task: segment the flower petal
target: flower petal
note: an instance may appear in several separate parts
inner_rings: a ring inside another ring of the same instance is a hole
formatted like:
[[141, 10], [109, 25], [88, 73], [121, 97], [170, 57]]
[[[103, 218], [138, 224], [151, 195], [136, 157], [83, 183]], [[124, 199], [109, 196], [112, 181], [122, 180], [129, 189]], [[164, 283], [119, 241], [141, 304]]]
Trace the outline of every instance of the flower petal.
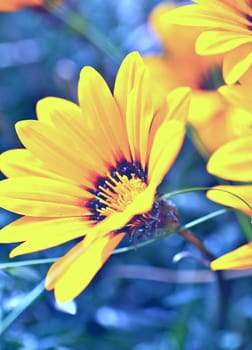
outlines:
[[147, 69], [143, 69], [141, 79], [139, 79], [135, 86], [131, 91], [128, 97], [127, 106], [126, 119], [126, 123], [129, 143], [130, 145], [132, 157], [134, 161], [140, 160], [142, 167], [145, 168], [146, 164], [147, 149], [149, 132], [154, 113], [151, 95], [150, 90], [150, 86], [149, 73]]
[[5, 152], [0, 155], [0, 166], [1, 170], [7, 177], [24, 176], [30, 175], [33, 176], [45, 177], [57, 179], [63, 179], [63, 178], [54, 173], [49, 171], [45, 169], [43, 163], [41, 162], [35, 157], [26, 149], [16, 149], [10, 150]]
[[232, 32], [217, 30], [216, 31], [212, 30], [213, 31], [206, 31], [200, 34], [196, 42], [196, 52], [201, 55], [213, 55], [227, 52], [232, 50], [236, 48], [239, 50], [240, 46], [248, 43], [252, 43], [252, 37], [246, 33], [244, 34], [240, 33]]
[[80, 107], [74, 103], [70, 101], [61, 98], [55, 97], [47, 97], [38, 101], [37, 106], [36, 104], [36, 109], [38, 120], [53, 126], [58, 127], [54, 122], [52, 119], [53, 114], [54, 115], [58, 115], [64, 117], [68, 115], [70, 115], [73, 120], [78, 120], [82, 115]]
[[150, 156], [148, 172], [148, 180], [151, 187], [157, 187], [160, 183], [171, 167], [176, 158], [181, 147], [183, 143], [185, 132], [185, 128], [183, 123], [177, 120], [171, 120], [163, 122], [163, 123], [156, 132], [151, 151]]
[[248, 112], [252, 113], [252, 106], [251, 91], [251, 87], [244, 84], [244, 85], [225, 86], [221, 86], [218, 90], [229, 102], [241, 108], [245, 108]]
[[249, 44], [240, 46], [232, 50], [225, 55], [223, 59], [223, 76], [227, 84], [233, 84], [239, 80], [249, 69], [252, 65], [252, 45], [250, 42]]
[[214, 270], [235, 269], [244, 269], [251, 268], [252, 266], [252, 243], [248, 243], [230, 252], [211, 262], [210, 267]]
[[11, 251], [10, 256], [12, 257], [37, 251], [50, 248], [80, 237], [85, 236], [89, 229], [89, 226], [84, 217], [62, 218], [54, 218], [50, 219], [46, 218], [23, 217], [5, 226], [0, 232], [0, 243], [7, 243], [24, 242]]
[[141, 56], [140, 56], [138, 52], [132, 52], [126, 56], [121, 65], [118, 71], [115, 82], [114, 91], [114, 96], [119, 106], [122, 116], [125, 114], [127, 107], [128, 96], [130, 92], [135, 86], [139, 78], [141, 78], [142, 70], [145, 66]]
[[207, 197], [211, 200], [220, 204], [234, 208], [243, 211], [246, 215], [252, 216], [252, 185], [235, 186], [229, 185], [220, 185], [213, 188], [207, 192]]
[[[95, 158], [90, 149], [83, 149], [81, 145], [74, 139], [66, 133], [51, 126], [38, 121], [31, 120], [18, 122], [16, 125], [18, 135], [21, 141], [28, 150], [36, 157], [44, 163], [49, 170], [61, 176], [72, 180], [73, 182], [91, 187], [93, 183], [94, 169], [96, 169], [96, 174], [102, 166], [101, 163], [97, 164], [97, 158]], [[85, 157], [82, 156], [84, 152]]]
[[[96, 140], [95, 133], [91, 133], [89, 129], [87, 128], [87, 124], [85, 119], [80, 108], [72, 103], [70, 104], [71, 108], [66, 104], [64, 100], [59, 99], [61, 101], [57, 107], [58, 99], [46, 98], [41, 100], [39, 105], [42, 112], [46, 110], [49, 116], [51, 125], [58, 129], [59, 124], [62, 135], [67, 134], [68, 138], [71, 142], [72, 146], [71, 151], [81, 155], [83, 153], [85, 153], [85, 162], [87, 159], [86, 153], [90, 154], [90, 157], [94, 160], [99, 171], [104, 174], [110, 166], [107, 159], [106, 150], [104, 152], [104, 147], [100, 147]], [[73, 104], [77, 110], [71, 110]], [[58, 108], [62, 107], [62, 111]]]
[[211, 3], [208, 1], [206, 5], [202, 4], [202, 6], [197, 4], [188, 5], [179, 7], [166, 13], [166, 20], [172, 23], [181, 25], [186, 26], [191, 26], [213, 28], [225, 28], [225, 30], [245, 32], [249, 35], [249, 31], [241, 27], [247, 25], [248, 21], [240, 15], [221, 4], [213, 0], [211, 0]]
[[84, 67], [81, 72], [78, 90], [79, 100], [83, 115], [86, 117], [86, 121], [89, 126], [89, 132], [95, 135], [95, 140], [104, 151], [108, 157], [110, 164], [115, 165], [115, 161], [120, 160], [123, 156], [128, 160], [130, 160], [127, 138], [124, 125], [117, 105], [106, 83], [97, 71], [90, 67]]
[[64, 256], [51, 266], [46, 277], [46, 289], [48, 290], [55, 289], [55, 298], [59, 301], [63, 302], [74, 298], [80, 294], [88, 285], [99, 270], [104, 264], [111, 254], [114, 249], [121, 241], [125, 234], [121, 233], [122, 234], [112, 234], [103, 236], [98, 239], [93, 241], [90, 245], [86, 246], [85, 241], [78, 244], [73, 248]]
[[187, 87], [180, 87], [171, 91], [166, 97], [161, 107], [156, 114], [152, 124], [149, 139], [149, 143], [148, 156], [152, 148], [153, 140], [157, 131], [160, 126], [165, 121], [176, 120], [180, 121], [185, 124], [186, 124], [187, 119], [189, 112], [191, 92], [191, 89]]
[[90, 193], [85, 191], [79, 187], [63, 182], [51, 179], [47, 179], [36, 176], [23, 176], [0, 181], [0, 204], [2, 208], [9, 210], [22, 215], [45, 217], [63, 217], [84, 216], [90, 214], [89, 210], [85, 207], [87, 199], [91, 197]]
[[208, 172], [216, 176], [229, 180], [239, 181], [243, 181], [247, 182], [252, 181], [252, 136], [248, 136], [246, 137], [242, 137], [227, 143], [217, 150], [211, 157], [208, 162], [207, 167]]

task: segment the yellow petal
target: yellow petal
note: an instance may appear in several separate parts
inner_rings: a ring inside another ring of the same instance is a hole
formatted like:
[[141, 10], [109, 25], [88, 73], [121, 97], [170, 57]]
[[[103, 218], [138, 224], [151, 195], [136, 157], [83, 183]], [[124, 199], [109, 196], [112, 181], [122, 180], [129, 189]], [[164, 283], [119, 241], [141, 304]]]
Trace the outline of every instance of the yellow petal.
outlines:
[[51, 179], [41, 178], [37, 176], [24, 176], [0, 181], [0, 204], [2, 208], [9, 210], [22, 215], [45, 217], [63, 217], [84, 216], [90, 214], [89, 210], [85, 207], [87, 199], [91, 197], [91, 194], [76, 186], [63, 182]]
[[252, 136], [248, 136], [246, 137], [242, 137], [227, 143], [217, 150], [211, 157], [208, 162], [207, 168], [208, 172], [212, 174], [228, 180], [241, 181], [247, 182], [252, 181]]
[[133, 89], [142, 73], [141, 70], [145, 67], [142, 58], [138, 52], [133, 52], [128, 54], [121, 64], [116, 77], [114, 89], [114, 95], [117, 102], [119, 106], [122, 117], [126, 112], [127, 104], [129, 92]]
[[90, 127], [90, 133], [92, 133], [96, 136], [95, 139], [97, 143], [104, 151], [109, 158], [109, 163], [115, 166], [115, 160], [119, 161], [123, 156], [128, 160], [130, 159], [127, 138], [124, 125], [118, 107], [106, 83], [99, 73], [90, 67], [84, 67], [81, 72], [78, 90], [79, 100], [83, 115], [86, 119], [87, 123]]
[[48, 272], [46, 280], [46, 289], [50, 290], [55, 289], [55, 298], [59, 301], [63, 302], [74, 298], [80, 294], [88, 285], [99, 270], [104, 264], [111, 254], [114, 249], [121, 241], [125, 234], [121, 233], [122, 234], [112, 234], [100, 237], [99, 239], [95, 240], [89, 245], [85, 247], [85, 241], [78, 244], [73, 248], [64, 256], [51, 266]]
[[227, 52], [239, 47], [240, 46], [248, 43], [252, 43], [252, 38], [247, 33], [243, 34], [217, 30], [216, 31], [212, 30], [213, 31], [207, 31], [200, 34], [196, 42], [196, 52], [201, 55], [213, 55]]
[[234, 208], [243, 211], [246, 215], [252, 216], [252, 185], [235, 186], [227, 185], [222, 185], [214, 187], [207, 192], [207, 197], [211, 200], [220, 204]]
[[[59, 129], [54, 128], [48, 125], [38, 121], [33, 121], [22, 121], [17, 123], [16, 126], [18, 135], [21, 141], [28, 150], [35, 156], [44, 163], [49, 170], [63, 177], [69, 178], [74, 182], [91, 187], [93, 182], [94, 170], [97, 164], [90, 149], [84, 150], [78, 142], [78, 141], [72, 138], [66, 133]], [[99, 166], [95, 172], [99, 171]], [[85, 157], [82, 156], [84, 151]]]
[[126, 122], [129, 143], [133, 160], [140, 160], [142, 167], [145, 168], [146, 164], [147, 149], [149, 132], [150, 127], [154, 114], [152, 100], [150, 92], [150, 88], [149, 73], [147, 69], [143, 69], [142, 72], [141, 79], [139, 79], [135, 86], [131, 91], [129, 95], [127, 103]]
[[12, 257], [37, 251], [50, 248], [80, 237], [85, 236], [89, 228], [87, 221], [83, 217], [65, 218], [51, 218], [53, 219], [44, 218], [22, 217], [1, 229], [0, 234], [0, 243], [6, 243], [25, 242], [11, 251], [10, 256]]
[[244, 269], [251, 268], [252, 266], [252, 243], [248, 243], [230, 252], [211, 262], [210, 267], [214, 270], [235, 269]]
[[47, 97], [38, 101], [37, 106], [36, 104], [36, 109], [38, 120], [39, 120], [50, 125], [54, 125], [55, 127], [59, 127], [53, 122], [52, 117], [54, 115], [59, 115], [63, 117], [69, 115], [75, 120], [76, 119], [78, 120], [81, 116], [82, 118], [81, 109], [76, 104], [70, 101], [61, 98], [53, 97]]
[[149, 145], [148, 156], [151, 150], [154, 137], [156, 132], [160, 125], [165, 121], [174, 120], [178, 120], [185, 124], [186, 124], [187, 119], [189, 112], [191, 92], [190, 88], [186, 87], [180, 87], [171, 91], [166, 97], [163, 103], [160, 108], [156, 114], [151, 126], [150, 134], [149, 139]]
[[160, 112], [164, 114], [163, 120], [178, 120], [186, 124], [187, 121], [190, 104], [191, 90], [189, 87], [178, 87], [170, 92], [167, 96], [166, 99], [164, 107], [165, 106], [166, 106], [165, 110], [166, 111]]
[[252, 113], [252, 107], [251, 90], [251, 86], [249, 85], [244, 85], [246, 84], [242, 85], [226, 86], [221, 86], [218, 90], [229, 102], [241, 108], [245, 108], [248, 112]]
[[64, 179], [53, 172], [51, 172], [44, 168], [44, 165], [26, 149], [15, 149], [11, 150], [5, 152], [0, 155], [0, 167], [2, 172], [8, 177], [23, 176], [28, 176], [26, 175], [45, 177], [57, 179]]
[[233, 84], [239, 80], [248, 70], [251, 67], [252, 63], [252, 45], [250, 42], [249, 44], [240, 46], [232, 50], [225, 55], [223, 59], [223, 75], [226, 83], [229, 84]]
[[236, 30], [247, 32], [249, 36], [249, 30], [243, 29], [242, 24], [244, 27], [247, 23], [247, 20], [240, 15], [235, 13], [235, 11], [231, 11], [226, 9], [222, 4], [218, 6], [218, 3], [211, 0], [211, 3], [208, 2], [206, 6], [201, 6], [196, 4], [184, 6], [182, 6], [170, 11], [166, 15], [166, 21], [169, 21], [171, 23], [177, 24], [185, 26], [191, 26], [213, 28], [225, 28], [225, 30], [238, 31]]
[[166, 121], [160, 126], [155, 135], [150, 155], [149, 165], [148, 172], [148, 180], [151, 186], [157, 187], [163, 179], [171, 167], [177, 156], [184, 140], [185, 130], [184, 124], [177, 120], [169, 120], [171, 121]]

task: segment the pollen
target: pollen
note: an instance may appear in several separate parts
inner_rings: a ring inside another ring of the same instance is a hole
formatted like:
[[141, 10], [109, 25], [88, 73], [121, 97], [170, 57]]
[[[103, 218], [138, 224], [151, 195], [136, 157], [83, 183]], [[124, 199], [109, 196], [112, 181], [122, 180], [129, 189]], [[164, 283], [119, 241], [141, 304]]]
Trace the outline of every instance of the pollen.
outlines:
[[115, 212], [121, 212], [125, 210], [127, 206], [131, 204], [137, 196], [146, 189], [146, 184], [141, 179], [137, 178], [135, 174], [131, 174], [130, 180], [126, 175], [121, 176], [117, 171], [116, 175], [117, 181], [112, 176], [108, 175], [108, 180], [106, 180], [107, 188], [103, 188], [102, 186], [99, 186], [101, 196], [105, 199], [103, 199], [100, 197], [96, 197], [100, 202], [106, 206], [97, 210], [102, 216], [107, 216]]
[[98, 179], [95, 190], [89, 191], [95, 196], [89, 202], [88, 206], [92, 214], [89, 219], [97, 222], [116, 212], [123, 212], [127, 206], [131, 204], [138, 195], [145, 190], [147, 186], [146, 179], [146, 170], [143, 170], [140, 163], [131, 163], [124, 161], [118, 164], [117, 167], [108, 172], [105, 177]]

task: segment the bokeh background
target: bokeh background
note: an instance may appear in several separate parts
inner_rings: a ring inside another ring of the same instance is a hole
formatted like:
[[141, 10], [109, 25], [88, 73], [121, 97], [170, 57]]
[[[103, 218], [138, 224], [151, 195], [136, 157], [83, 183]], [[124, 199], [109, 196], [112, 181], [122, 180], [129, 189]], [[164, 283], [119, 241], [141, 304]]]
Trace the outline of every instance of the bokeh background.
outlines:
[[[56, 304], [52, 293], [44, 291], [17, 318], [15, 313], [24, 302], [31, 299], [30, 293], [44, 278], [49, 265], [45, 264], [15, 268], [0, 269], [0, 319], [3, 323], [14, 315], [15, 319], [0, 336], [0, 349], [5, 350], [144, 350], [215, 350], [248, 350], [252, 348], [252, 277], [237, 276], [224, 281], [220, 291], [214, 274], [202, 265], [200, 253], [175, 234], [163, 240], [159, 240], [148, 246], [113, 256], [84, 293], [73, 302], [63, 305]], [[35, 118], [36, 101], [46, 96], [56, 96], [77, 101], [77, 86], [80, 68], [89, 64], [101, 73], [111, 87], [121, 60], [129, 51], [136, 50], [143, 54], [161, 52], [162, 48], [154, 32], [148, 23], [150, 11], [161, 1], [152, 0], [66, 0], [56, 15], [43, 9], [25, 9], [11, 13], [0, 13], [0, 151], [21, 146], [15, 134], [14, 124], [19, 120]], [[195, 147], [188, 132], [181, 154], [161, 187], [162, 193], [188, 187], [209, 186], [216, 184], [216, 180], [206, 172], [205, 161]], [[217, 257], [247, 241], [235, 213], [229, 212], [194, 227], [194, 232]], [[205, 198], [204, 192], [195, 192], [173, 197], [179, 210], [181, 223], [185, 224], [221, 208]], [[103, 47], [102, 37], [97, 37], [103, 50], [75, 30], [84, 28], [87, 20], [92, 27], [84, 29], [93, 35], [103, 34], [114, 44], [114, 48]], [[15, 261], [61, 256], [70, 247], [66, 245], [15, 259]], [[0, 227], [15, 219], [14, 214], [0, 210]], [[9, 262], [8, 254], [12, 246], [2, 245], [0, 249], [0, 263]], [[135, 244], [128, 239], [124, 242], [125, 246]], [[177, 253], [181, 253], [177, 262], [172, 261]], [[78, 14], [78, 20], [73, 16], [73, 12]], [[81, 275], [89, 266], [84, 266]]]

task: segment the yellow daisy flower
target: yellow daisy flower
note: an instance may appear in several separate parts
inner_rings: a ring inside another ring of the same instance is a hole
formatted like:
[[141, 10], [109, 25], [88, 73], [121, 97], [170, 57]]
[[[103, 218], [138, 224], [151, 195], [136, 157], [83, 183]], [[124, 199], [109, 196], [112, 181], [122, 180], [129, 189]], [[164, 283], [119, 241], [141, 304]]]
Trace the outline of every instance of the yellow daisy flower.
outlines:
[[156, 91], [155, 98], [159, 104], [166, 94], [177, 86], [190, 86], [192, 89], [192, 96], [188, 119], [195, 132], [193, 134], [195, 143], [199, 150], [207, 157], [223, 144], [239, 136], [248, 134], [251, 131], [249, 126], [252, 122], [252, 114], [230, 104], [221, 96], [217, 90], [218, 86], [223, 83], [221, 71], [221, 66], [222, 58], [220, 55], [214, 56], [200, 56], [196, 54], [194, 49], [196, 40], [202, 31], [202, 29], [190, 27], [186, 28], [170, 23], [167, 19], [167, 15], [171, 12], [174, 7], [169, 4], [164, 3], [155, 7], [150, 16], [149, 21], [151, 25], [161, 42], [164, 53], [161, 55], [156, 54], [145, 56], [144, 59], [150, 70], [153, 77], [153, 85]]
[[177, 8], [167, 15], [166, 20], [184, 26], [193, 26], [205, 28], [196, 41], [196, 52], [201, 55], [209, 55], [224, 54], [223, 63], [223, 75], [227, 84], [232, 84], [239, 80], [242, 75], [247, 72], [252, 65], [252, 5], [251, 0], [194, 0], [195, 4], [188, 5]]
[[[23, 242], [10, 252], [12, 257], [45, 249], [85, 236], [84, 240], [75, 245], [69, 252], [52, 265], [48, 272], [46, 280], [46, 288], [50, 290], [54, 289], [56, 299], [62, 301], [73, 299], [83, 291], [123, 238], [128, 233], [133, 234], [137, 230], [153, 230], [167, 225], [167, 219], [160, 214], [165, 204], [156, 201], [155, 194], [158, 186], [172, 165], [182, 145], [189, 102], [189, 88], [178, 88], [166, 97], [161, 105], [157, 106], [152, 103], [152, 89], [148, 70], [139, 54], [135, 52], [128, 55], [122, 63], [117, 75], [113, 95], [101, 76], [92, 67], [84, 67], [80, 75], [78, 90], [79, 105], [59, 98], [48, 97], [38, 102], [37, 109], [38, 120], [22, 121], [16, 124], [17, 133], [25, 149], [9, 150], [0, 156], [1, 171], [9, 178], [0, 182], [0, 205], [4, 208], [24, 216], [1, 230], [0, 239], [1, 243]], [[175, 216], [173, 224], [177, 225]]]
[[[252, 135], [249, 136], [242, 137], [228, 143], [219, 148], [210, 158], [207, 165], [208, 172], [223, 179], [228, 180], [242, 182], [252, 182]], [[252, 184], [245, 184], [243, 185], [220, 185], [215, 187], [207, 192], [207, 197], [216, 202], [242, 211], [252, 217]], [[244, 202], [236, 196], [241, 197], [246, 202]], [[251, 206], [249, 207], [246, 203], [247, 203]]]

